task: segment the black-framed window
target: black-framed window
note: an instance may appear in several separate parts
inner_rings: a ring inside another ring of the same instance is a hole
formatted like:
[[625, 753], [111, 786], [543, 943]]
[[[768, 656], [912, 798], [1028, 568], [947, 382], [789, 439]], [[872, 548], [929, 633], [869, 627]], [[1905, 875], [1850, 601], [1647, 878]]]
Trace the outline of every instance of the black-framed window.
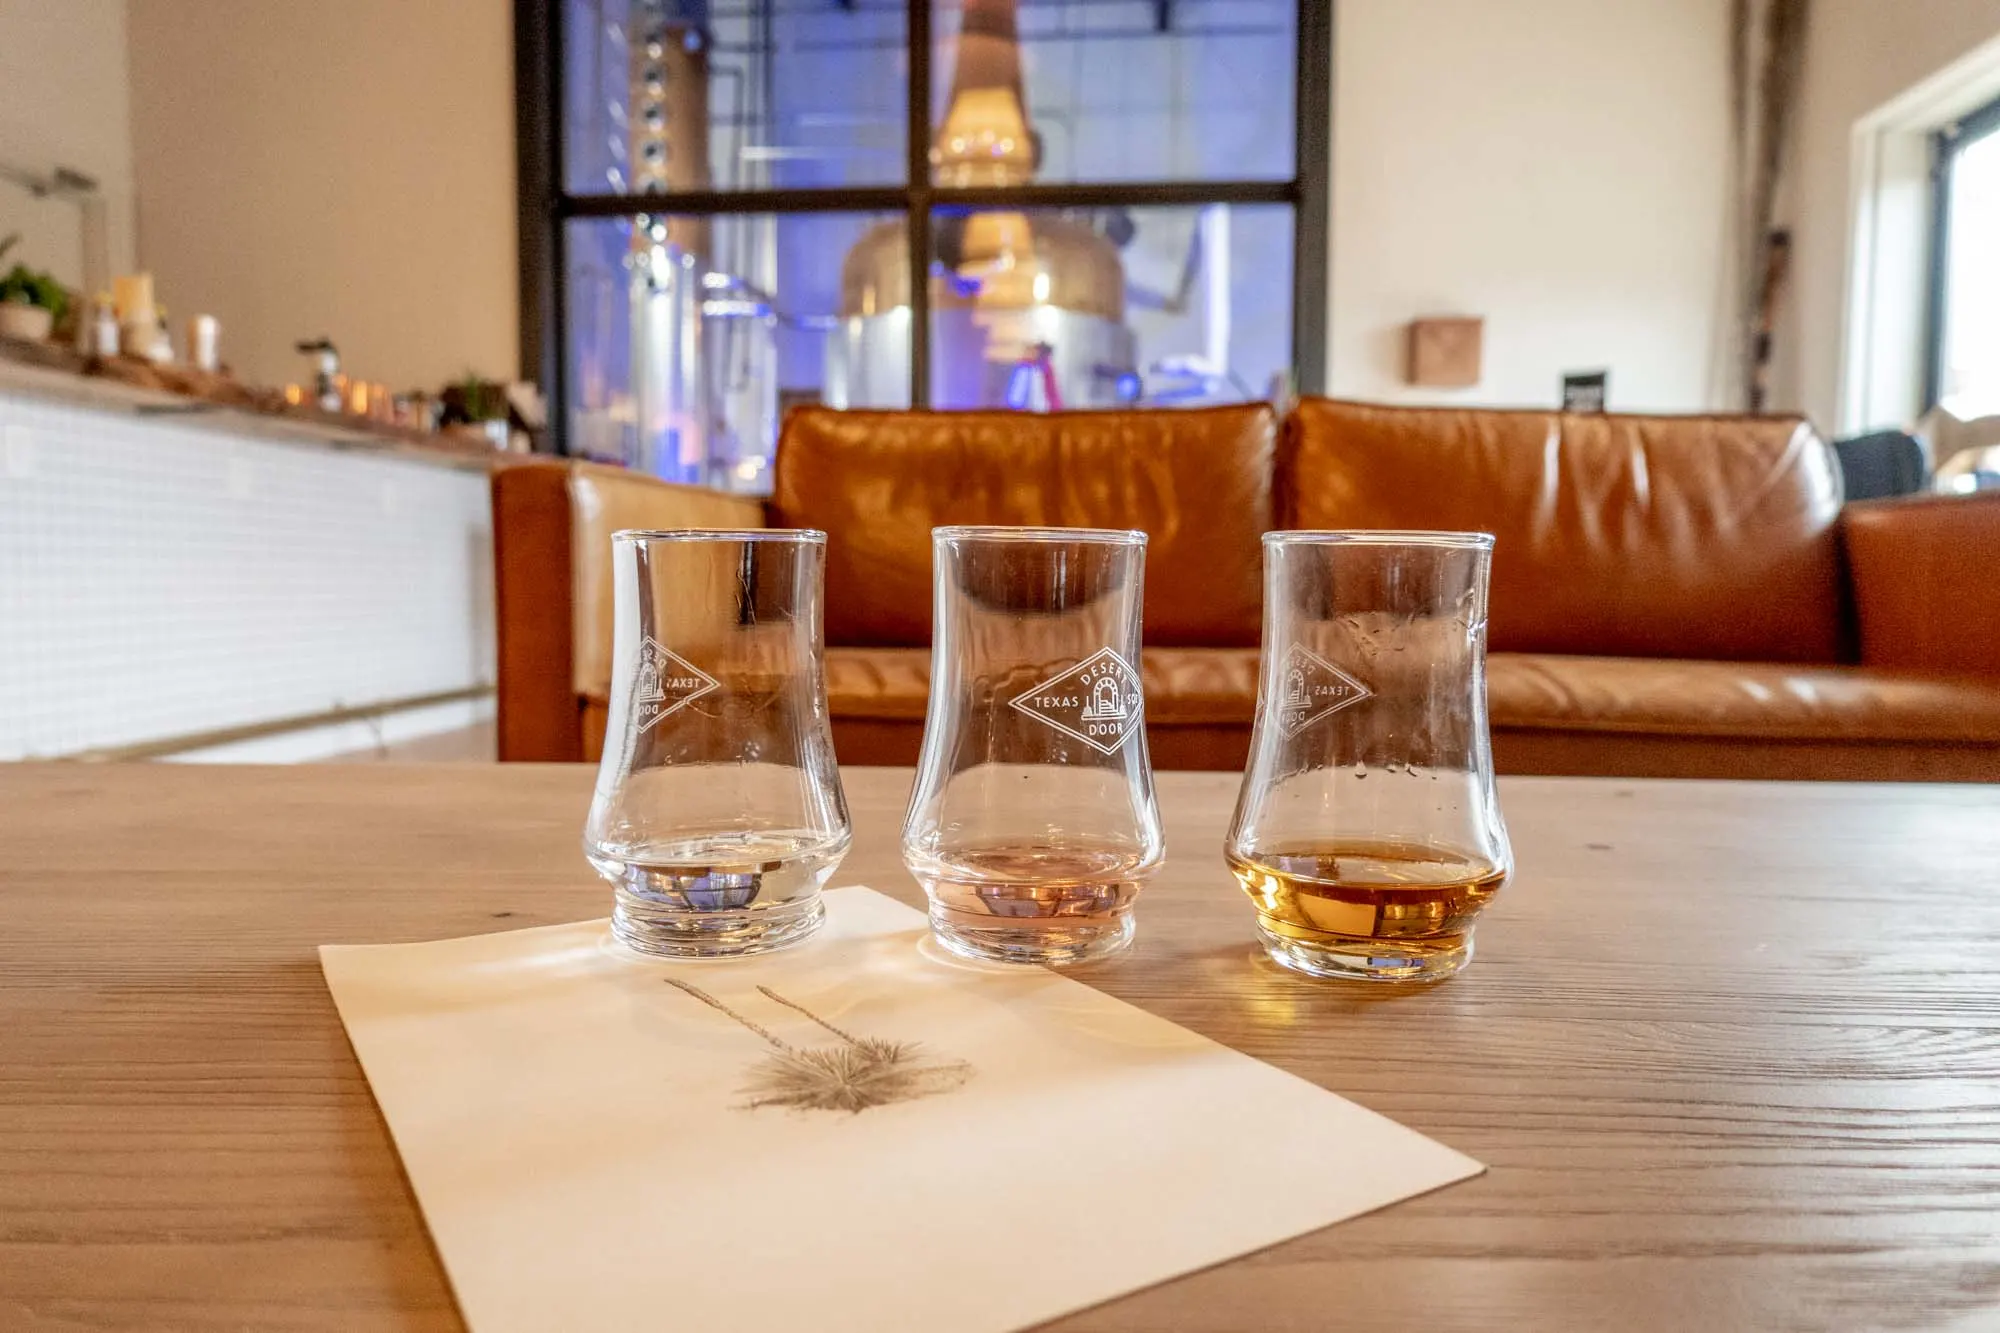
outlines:
[[760, 489], [780, 414], [788, 404], [1044, 408], [1235, 401], [1268, 395], [1276, 384], [1318, 391], [1324, 362], [1331, 12], [1310, 0], [516, 0], [523, 364], [549, 388], [555, 443], [563, 452], [616, 459], [668, 477]]
[[1941, 406], [1962, 419], [2000, 414], [2000, 99], [1940, 130], [1934, 143], [1932, 260], [1929, 299], [1926, 406]]

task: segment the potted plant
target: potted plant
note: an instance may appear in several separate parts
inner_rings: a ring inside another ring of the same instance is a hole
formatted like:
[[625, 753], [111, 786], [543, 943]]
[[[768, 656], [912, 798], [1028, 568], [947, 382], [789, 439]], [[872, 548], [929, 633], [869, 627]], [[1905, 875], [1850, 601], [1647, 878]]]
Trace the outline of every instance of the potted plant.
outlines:
[[443, 422], [447, 427], [461, 425], [470, 433], [481, 435], [497, 448], [507, 449], [511, 434], [511, 409], [504, 385], [484, 379], [469, 370], [460, 382], [447, 386], [442, 394]]
[[33, 271], [18, 263], [0, 281], [0, 336], [39, 341], [47, 338], [67, 309], [69, 299], [66, 290], [49, 273]]

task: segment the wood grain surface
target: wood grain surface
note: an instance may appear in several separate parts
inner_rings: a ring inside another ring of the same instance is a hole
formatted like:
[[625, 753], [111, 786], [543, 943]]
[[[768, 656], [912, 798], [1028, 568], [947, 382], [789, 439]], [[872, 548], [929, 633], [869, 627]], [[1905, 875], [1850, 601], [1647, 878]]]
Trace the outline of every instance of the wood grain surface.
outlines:
[[[1520, 869], [1480, 927], [1478, 960], [1461, 977], [1424, 991], [1313, 983], [1266, 964], [1254, 949], [1249, 909], [1220, 863], [1234, 776], [1170, 772], [1159, 779], [1171, 859], [1140, 903], [1140, 939], [1129, 956], [1076, 971], [1083, 980], [1357, 1100], [1488, 1162], [1488, 1175], [1076, 1316], [1062, 1330], [2000, 1328], [2000, 788], [1514, 779], [1502, 783]], [[314, 954], [318, 943], [413, 941], [603, 915], [608, 901], [577, 849], [592, 774], [580, 767], [382, 765], [285, 768], [0, 766], [0, 1328], [450, 1329], [460, 1326], [413, 1198], [326, 993]], [[907, 773], [848, 770], [856, 846], [837, 877], [919, 901], [895, 853]]]

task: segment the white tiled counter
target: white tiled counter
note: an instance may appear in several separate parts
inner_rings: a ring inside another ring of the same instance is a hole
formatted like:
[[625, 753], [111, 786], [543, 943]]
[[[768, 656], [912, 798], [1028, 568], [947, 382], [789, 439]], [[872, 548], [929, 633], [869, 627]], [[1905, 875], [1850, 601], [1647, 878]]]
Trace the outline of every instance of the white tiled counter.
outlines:
[[491, 716], [493, 668], [491, 529], [487, 470], [481, 461], [353, 448], [340, 435], [240, 413], [148, 415], [175, 406], [164, 397], [0, 366], [0, 760], [127, 754], [299, 761], [468, 726]]

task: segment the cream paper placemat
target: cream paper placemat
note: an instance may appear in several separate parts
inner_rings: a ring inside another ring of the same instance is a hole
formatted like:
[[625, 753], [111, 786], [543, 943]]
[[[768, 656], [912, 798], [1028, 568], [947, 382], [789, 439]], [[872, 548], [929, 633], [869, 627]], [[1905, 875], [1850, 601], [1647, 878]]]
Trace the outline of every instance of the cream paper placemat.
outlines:
[[1046, 969], [964, 966], [936, 957], [922, 914], [864, 887], [829, 892], [827, 925], [806, 945], [748, 960], [664, 964], [623, 952], [602, 920], [421, 944], [322, 947], [325, 978], [411, 1180], [464, 1316], [475, 1333], [619, 1330], [1008, 1330], [1022, 1328], [1478, 1174], [1480, 1163], [1313, 1085]]

